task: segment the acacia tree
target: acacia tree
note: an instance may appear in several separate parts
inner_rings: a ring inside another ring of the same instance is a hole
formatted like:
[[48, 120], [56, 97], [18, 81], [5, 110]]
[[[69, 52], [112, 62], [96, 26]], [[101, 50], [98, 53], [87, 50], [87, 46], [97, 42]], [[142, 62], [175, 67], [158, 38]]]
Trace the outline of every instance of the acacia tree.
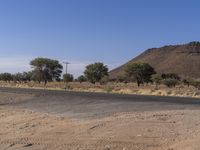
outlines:
[[153, 67], [151, 67], [148, 63], [140, 62], [136, 62], [132, 63], [129, 63], [125, 68], [126, 75], [128, 76], [130, 80], [135, 81], [136, 81], [138, 86], [139, 86], [144, 83], [148, 83], [153, 81], [151, 81], [151, 76], [156, 73]]
[[98, 83], [103, 77], [108, 75], [108, 67], [102, 63], [98, 62], [97, 63], [91, 64], [87, 66], [86, 65], [86, 70], [84, 72], [85, 76], [89, 82], [93, 83], [94, 85], [97, 81]]
[[33, 72], [33, 77], [32, 75], [33, 80], [37, 80], [39, 82], [44, 81], [46, 86], [48, 81], [57, 80], [59, 80], [62, 72], [63, 67], [59, 62], [59, 61], [47, 58], [37, 58], [33, 60], [30, 63], [30, 64], [33, 68], [34, 69]]

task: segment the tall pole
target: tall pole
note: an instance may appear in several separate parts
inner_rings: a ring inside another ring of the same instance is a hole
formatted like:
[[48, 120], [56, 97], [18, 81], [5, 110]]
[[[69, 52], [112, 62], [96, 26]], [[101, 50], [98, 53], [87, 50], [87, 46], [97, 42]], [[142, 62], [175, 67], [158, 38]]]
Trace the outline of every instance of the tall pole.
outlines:
[[[68, 72], [67, 70], [68, 68], [68, 64], [71, 64], [68, 62], [63, 62], [66, 66], [66, 76]], [[66, 81], [65, 88], [66, 90], [67, 88], [67, 83]]]
[[63, 62], [66, 66], [66, 76], [68, 72], [67, 70], [68, 68], [68, 64], [71, 64], [68, 62]]

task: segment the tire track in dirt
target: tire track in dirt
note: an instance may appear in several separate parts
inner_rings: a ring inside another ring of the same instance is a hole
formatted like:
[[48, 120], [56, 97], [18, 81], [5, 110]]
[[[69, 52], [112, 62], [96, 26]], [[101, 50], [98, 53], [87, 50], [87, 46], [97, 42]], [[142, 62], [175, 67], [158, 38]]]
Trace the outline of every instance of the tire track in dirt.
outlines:
[[69, 143], [65, 143], [65, 141], [64, 140], [60, 141], [54, 141], [50, 143], [45, 142], [46, 140], [47, 139], [37, 138], [31, 138], [25, 137], [27, 138], [20, 138], [8, 139], [6, 140], [0, 139], [0, 145], [8, 145], [8, 149], [17, 145], [21, 145], [21, 147], [31, 148], [32, 146], [36, 146], [40, 148], [47, 149], [64, 149], [62, 150], [69, 149], [78, 149], [97, 150], [126, 150], [133, 149], [133, 148], [137, 150], [145, 148], [157, 148], [161, 145], [156, 144], [146, 143], [140, 143], [129, 141], [119, 141], [99, 140], [86, 141], [82, 140], [74, 140], [73, 142]]

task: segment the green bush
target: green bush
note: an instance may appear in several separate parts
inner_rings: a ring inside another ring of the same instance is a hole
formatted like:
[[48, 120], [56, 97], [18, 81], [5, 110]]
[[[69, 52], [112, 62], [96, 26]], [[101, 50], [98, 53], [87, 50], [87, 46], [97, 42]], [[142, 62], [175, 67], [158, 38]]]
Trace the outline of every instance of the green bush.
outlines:
[[164, 73], [160, 76], [164, 79], [169, 79], [167, 78], [179, 80], [180, 82], [181, 79], [177, 74], [173, 73], [168, 73], [166, 74]]
[[165, 79], [163, 80], [163, 84], [166, 85], [166, 86], [172, 88], [170, 87], [174, 87], [180, 82], [176, 79], [170, 78]]

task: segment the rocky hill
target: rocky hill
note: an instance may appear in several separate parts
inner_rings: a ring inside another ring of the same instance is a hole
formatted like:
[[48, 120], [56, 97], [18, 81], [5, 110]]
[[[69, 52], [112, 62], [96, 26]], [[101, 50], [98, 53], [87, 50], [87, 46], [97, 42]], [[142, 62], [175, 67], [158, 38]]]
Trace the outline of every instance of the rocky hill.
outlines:
[[196, 78], [200, 78], [200, 42], [189, 42], [191, 43], [180, 45], [170, 45], [159, 48], [152, 48], [145, 51], [141, 54], [127, 63], [115, 69], [110, 72], [110, 78], [115, 78], [119, 76], [121, 76], [125, 73], [124, 70], [125, 65], [132, 62], [136, 62], [140, 61], [141, 62], [145, 62], [149, 63], [152, 67], [154, 67], [157, 73], [176, 73], [181, 76], [184, 77]]

